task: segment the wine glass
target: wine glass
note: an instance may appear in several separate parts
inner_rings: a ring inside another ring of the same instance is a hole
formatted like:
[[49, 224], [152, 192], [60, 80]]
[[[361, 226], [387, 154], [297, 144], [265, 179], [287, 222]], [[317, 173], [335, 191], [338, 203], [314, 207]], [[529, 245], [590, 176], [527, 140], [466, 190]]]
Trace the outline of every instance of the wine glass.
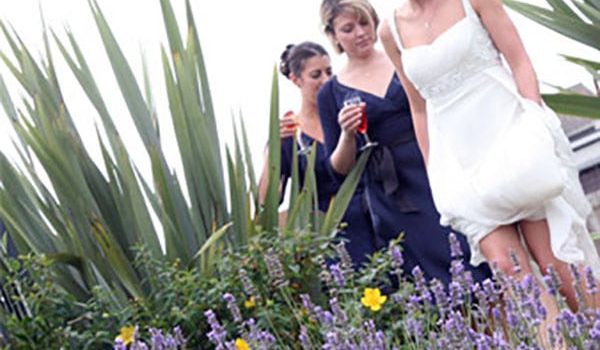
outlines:
[[292, 111], [287, 111], [284, 115], [284, 117], [291, 117], [293, 124], [292, 128], [294, 128], [294, 137], [296, 138], [298, 146], [299, 146], [298, 154], [301, 155], [306, 155], [311, 152], [310, 151], [310, 146], [307, 146], [304, 141], [302, 137], [302, 133], [299, 128], [300, 124], [298, 118], [298, 116]]
[[306, 145], [304, 139], [303, 141], [302, 133], [298, 131], [296, 131], [297, 139], [297, 143], [299, 146], [298, 154], [301, 155], [305, 155], [309, 154], [311, 150], [311, 146], [310, 145]]
[[[378, 145], [379, 143], [371, 141], [367, 133], [368, 129], [368, 122], [366, 110], [366, 105], [363, 104], [361, 107], [361, 122], [356, 131], [363, 136], [365, 143], [361, 148], [360, 146], [360, 151], [364, 151], [364, 150]], [[359, 105], [362, 101], [360, 95], [356, 92], [349, 92], [345, 97], [343, 103], [344, 106], [355, 105]]]

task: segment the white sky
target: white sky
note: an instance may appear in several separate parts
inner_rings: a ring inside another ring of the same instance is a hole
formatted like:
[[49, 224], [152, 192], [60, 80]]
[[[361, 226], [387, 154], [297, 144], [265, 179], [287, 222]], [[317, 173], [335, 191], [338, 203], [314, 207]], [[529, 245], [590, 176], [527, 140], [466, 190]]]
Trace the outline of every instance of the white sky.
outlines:
[[[208, 71], [222, 142], [232, 144], [232, 112], [242, 112], [247, 127], [257, 169], [262, 161], [262, 150], [267, 138], [271, 76], [273, 68], [286, 44], [309, 40], [321, 43], [332, 53], [334, 70], [343, 63], [343, 58], [334, 54], [324, 35], [320, 32], [319, 13], [320, 0], [262, 0], [253, 2], [238, 0], [192, 0]], [[68, 25], [80, 43], [105, 98], [120, 130], [131, 150], [141, 148], [103, 49], [86, 0], [30, 0], [0, 1], [0, 18], [14, 27], [25, 43], [36, 52], [41, 52], [42, 42], [39, 10], [41, 6], [47, 24], [63, 37], [63, 28]], [[160, 9], [159, 0], [98, 0], [99, 4], [136, 72], [141, 77], [141, 51], [145, 52], [154, 86], [154, 96], [163, 129], [161, 133], [168, 159], [177, 168], [177, 153], [169, 119], [159, 49], [166, 41]], [[591, 87], [591, 79], [584, 70], [565, 62], [558, 54], [565, 53], [600, 60], [598, 52], [566, 39], [518, 15], [511, 14], [519, 30], [542, 82], [565, 86], [582, 82]], [[95, 140], [94, 124], [95, 114], [73, 77], [56, 52], [60, 80], [67, 104], [84, 139]], [[280, 109], [297, 109], [299, 97], [296, 88], [285, 79], [280, 79]], [[11, 144], [12, 131], [4, 112], [0, 109], [0, 150], [9, 155], [14, 155]], [[400, 1], [371, 0], [382, 17], [386, 16]], [[1, 62], [0, 71], [16, 100], [21, 93]], [[182, 25], [184, 17], [184, 0], [171, 0]], [[134, 154], [136, 161], [143, 171], [149, 171], [146, 156]], [[93, 156], [101, 159], [96, 142], [91, 141], [86, 145]], [[0, 36], [0, 50], [8, 52], [6, 41]], [[526, 0], [531, 3], [545, 5], [545, 0]], [[546, 86], [542, 86], [542, 91], [550, 91]]]

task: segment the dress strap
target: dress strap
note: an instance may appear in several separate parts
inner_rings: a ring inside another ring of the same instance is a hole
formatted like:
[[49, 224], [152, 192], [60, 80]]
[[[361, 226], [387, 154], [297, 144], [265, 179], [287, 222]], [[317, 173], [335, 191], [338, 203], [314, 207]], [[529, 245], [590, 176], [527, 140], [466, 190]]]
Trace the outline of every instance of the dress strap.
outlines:
[[390, 30], [398, 48], [401, 52], [404, 48], [401, 41], [398, 27], [396, 23], [396, 10], [395, 8], [392, 14], [388, 19], [388, 23]]
[[471, 4], [471, 0], [462, 0], [464, 10], [467, 17], [471, 16], [472, 17], [477, 17], [477, 15]]

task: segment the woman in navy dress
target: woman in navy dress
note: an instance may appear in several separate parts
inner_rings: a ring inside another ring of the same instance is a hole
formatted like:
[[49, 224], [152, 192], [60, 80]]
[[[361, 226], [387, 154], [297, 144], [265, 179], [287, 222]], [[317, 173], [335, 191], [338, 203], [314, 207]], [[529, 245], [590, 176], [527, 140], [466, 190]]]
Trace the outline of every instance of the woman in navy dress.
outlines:
[[[331, 76], [331, 67], [329, 55], [321, 45], [311, 42], [304, 42], [297, 45], [288, 45], [281, 56], [280, 72], [299, 88], [302, 98], [300, 107], [297, 113], [287, 111], [280, 122], [281, 148], [281, 175], [280, 179], [281, 193], [285, 193], [285, 188], [292, 171], [294, 137], [297, 137], [300, 154], [298, 162], [301, 183], [307, 166], [307, 160], [306, 153], [310, 147], [316, 147], [315, 173], [319, 210], [326, 213], [332, 198], [337, 192], [341, 183], [332, 170], [327, 151], [324, 145], [323, 131], [317, 108], [317, 92]], [[363, 201], [359, 191], [353, 197], [342, 220], [344, 224], [337, 237], [347, 240], [346, 247], [356, 269], [367, 260], [367, 256], [375, 251], [372, 229], [368, 214], [362, 205]], [[259, 187], [261, 201], [265, 197], [267, 186], [267, 164], [265, 163]]]
[[[330, 155], [332, 169], [341, 176], [347, 174], [354, 165], [365, 139], [356, 131], [361, 123], [361, 108], [365, 108], [368, 119], [368, 136], [379, 145], [374, 147], [364, 175], [364, 196], [376, 238], [377, 248], [382, 248], [403, 232], [402, 248], [405, 262], [404, 271], [410, 271], [418, 264], [428, 279], [437, 278], [446, 284], [450, 282], [450, 269], [451, 257], [448, 237], [450, 229], [439, 225], [439, 216], [432, 199], [424, 163], [416, 141], [407, 98], [391, 62], [385, 53], [373, 47], [377, 39], [376, 30], [379, 20], [375, 10], [367, 0], [323, 0], [321, 7], [321, 17], [326, 33], [339, 53], [346, 53], [347, 61], [344, 67], [322, 87], [318, 95], [318, 106], [327, 151]], [[468, 264], [470, 257], [467, 243], [462, 235], [457, 236], [464, 254], [464, 264], [471, 272], [476, 282], [491, 276], [486, 264], [475, 267]], [[350, 94], [358, 94], [363, 102], [359, 105], [344, 106], [344, 101]]]

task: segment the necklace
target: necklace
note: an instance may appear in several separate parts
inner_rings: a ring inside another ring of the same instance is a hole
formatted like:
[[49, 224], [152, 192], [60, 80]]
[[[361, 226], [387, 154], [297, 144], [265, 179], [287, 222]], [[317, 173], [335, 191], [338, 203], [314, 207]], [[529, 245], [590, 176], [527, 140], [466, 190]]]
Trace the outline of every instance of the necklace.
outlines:
[[435, 16], [438, 8], [438, 6], [434, 6], [432, 10], [431, 9], [431, 13], [428, 17], [428, 19], [425, 19], [424, 22], [424, 27], [428, 30], [432, 29], [431, 28], [431, 23]]

